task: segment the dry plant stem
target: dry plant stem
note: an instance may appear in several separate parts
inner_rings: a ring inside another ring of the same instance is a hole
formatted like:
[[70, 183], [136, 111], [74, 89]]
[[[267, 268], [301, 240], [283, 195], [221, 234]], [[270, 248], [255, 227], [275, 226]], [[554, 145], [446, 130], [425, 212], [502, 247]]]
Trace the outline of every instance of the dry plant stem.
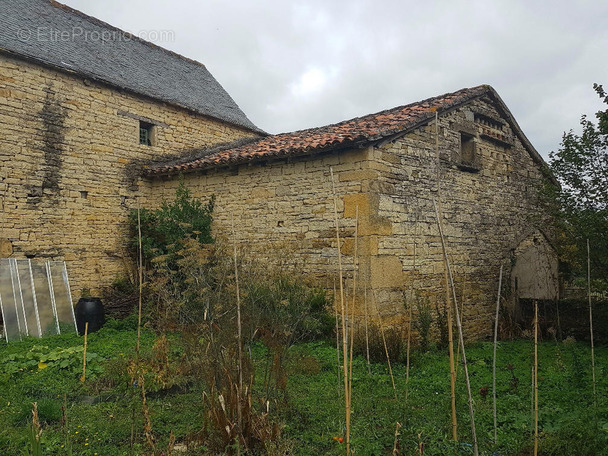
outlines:
[[142, 404], [142, 412], [144, 420], [144, 434], [146, 439], [146, 443], [154, 455], [156, 448], [152, 427], [146, 396], [144, 375], [140, 374], [138, 380], [141, 388]]
[[534, 456], [537, 456], [538, 452], [538, 306], [537, 301], [534, 301], [535, 312], [534, 323]]
[[387, 362], [388, 367], [394, 393], [395, 400], [397, 400], [397, 396], [395, 383], [391, 365], [390, 359], [385, 337], [383, 323], [379, 310], [376, 297], [374, 292], [372, 290], [372, 295], [376, 310], [379, 322], [381, 334], [385, 351]]
[[[451, 401], [452, 423], [452, 437], [454, 441], [458, 441], [457, 425], [456, 404], [455, 385], [456, 387], [456, 373], [454, 359], [453, 337], [451, 304], [448, 298], [447, 317], [448, 315], [448, 337], [450, 369], [451, 391]], [[446, 278], [446, 290], [449, 296], [449, 291], [447, 288], [447, 276]]]
[[138, 248], [139, 252], [138, 259], [138, 282], [139, 287], [138, 306], [138, 324], [137, 331], [136, 354], [137, 361], [139, 362], [141, 331], [142, 309], [142, 302], [143, 280], [143, 258], [142, 245], [141, 222], [140, 209], [138, 204], [137, 212], [138, 222]]
[[444, 274], [446, 297], [447, 318], [449, 359], [450, 367], [451, 404], [452, 432], [452, 438], [454, 441], [458, 441], [457, 426], [456, 403], [455, 391], [456, 377], [454, 357], [452, 321], [452, 312], [451, 310], [452, 306], [450, 285], [448, 275], [448, 265], [446, 261], [447, 258], [444, 255]]
[[352, 406], [352, 367], [353, 363], [354, 329], [354, 305], [351, 311], [350, 331], [349, 344], [349, 377], [348, 375], [349, 381], [348, 390], [349, 402]]
[[593, 322], [592, 302], [591, 295], [591, 279], [590, 252], [590, 248], [589, 239], [587, 239], [587, 252], [588, 256], [587, 261], [588, 300], [589, 308], [590, 339], [591, 349], [592, 378], [593, 388], [593, 392], [594, 408], [596, 416], [596, 424], [597, 422], [597, 402], [596, 385], [595, 368], [594, 345]]
[[335, 221], [338, 261], [339, 285], [341, 308], [342, 328], [343, 350], [343, 364], [344, 378], [345, 400], [345, 413], [346, 435], [346, 455], [349, 456], [350, 452], [350, 404], [348, 396], [348, 381], [347, 358], [347, 345], [346, 322], [346, 315], [343, 279], [340, 237], [339, 232], [339, 227], [337, 207], [337, 199], [334, 181], [333, 170], [330, 166], [330, 175], [331, 179], [334, 204], [334, 215]]
[[358, 222], [359, 218], [358, 211], [358, 205], [356, 206], [355, 229], [355, 242], [354, 247], [353, 270], [353, 284], [351, 318], [350, 322], [351, 326], [350, 338], [349, 371], [349, 403], [352, 403], [352, 379], [353, 357], [354, 335], [355, 310], [358, 264], [358, 253], [357, 249], [358, 245]]
[[366, 348], [368, 375], [371, 375], [371, 367], [370, 360], [369, 345], [368, 322], [368, 318], [367, 295], [367, 285], [365, 285], [364, 290], [364, 298], [365, 320], [365, 330]]
[[401, 427], [401, 425], [398, 421], [396, 424], [394, 439], [394, 444], [392, 454], [394, 456], [398, 456], [400, 455], [399, 446], [399, 434], [400, 436], [399, 430]]
[[496, 394], [496, 370], [497, 348], [498, 326], [499, 313], [501, 292], [503, 269], [502, 264], [500, 268], [498, 291], [497, 298], [495, 319], [494, 336], [493, 359], [493, 406], [494, 428], [494, 444], [497, 445], [497, 417]]
[[334, 278], [334, 298], [333, 303], [334, 301], [335, 320], [336, 342], [337, 369], [338, 387], [338, 392], [339, 390], [341, 381], [340, 362], [340, 353], [339, 340], [340, 332], [338, 319], [337, 300], [337, 296], [335, 280]]
[[[238, 403], [238, 434], [242, 434], [242, 419], [241, 394], [243, 390], [243, 378], [242, 355], [242, 334], [241, 311], [240, 293], [238, 272], [236, 236], [234, 226], [233, 214], [231, 214], [231, 223], [233, 239], [234, 265], [235, 278], [236, 294], [237, 314], [238, 347], [238, 366], [239, 380]], [[237, 437], [237, 450], [240, 454], [240, 443]]]
[[85, 322], [84, 345], [83, 352], [83, 367], [82, 376], [80, 377], [80, 381], [83, 382], [85, 381], [86, 371], [86, 361], [87, 341], [88, 329], [89, 321]]
[[410, 358], [411, 336], [412, 312], [412, 306], [410, 303], [409, 310], [408, 333], [407, 343], [406, 350], [406, 369], [405, 392], [405, 404], [407, 407], [408, 393], [409, 376], [410, 364]]
[[[411, 335], [413, 311], [412, 311], [415, 293], [413, 284], [412, 282], [410, 301], [408, 305], [408, 334], [406, 352], [406, 372], [404, 405], [407, 408], [409, 378], [410, 360]], [[413, 262], [412, 271], [415, 277], [416, 271], [417, 247], [418, 216], [416, 212], [415, 225], [415, 231], [413, 245]], [[404, 424], [408, 425], [405, 421]]]
[[[466, 273], [464, 273], [463, 276], [463, 281], [461, 293], [461, 301], [460, 314], [464, 319], [464, 312], [465, 292], [466, 278]], [[457, 348], [456, 361], [456, 379], [457, 381], [458, 373], [458, 368], [460, 361], [460, 346], [459, 344]]]
[[464, 344], [463, 332], [460, 317], [454, 284], [444, 238], [440, 215], [435, 201], [433, 200], [443, 251], [444, 256], [446, 263], [453, 295], [454, 305], [456, 312], [456, 321], [459, 333], [459, 341], [461, 350], [466, 384], [468, 396], [468, 401], [471, 423], [471, 427], [473, 442], [473, 452], [475, 456], [479, 454], [478, 449], [477, 438], [474, 419], [474, 413], [472, 396], [465, 349]]

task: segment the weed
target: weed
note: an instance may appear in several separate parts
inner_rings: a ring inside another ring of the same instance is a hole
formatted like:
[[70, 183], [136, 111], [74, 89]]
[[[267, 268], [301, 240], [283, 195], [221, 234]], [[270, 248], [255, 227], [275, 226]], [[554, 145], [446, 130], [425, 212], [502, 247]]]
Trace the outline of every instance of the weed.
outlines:
[[[392, 327], [384, 328], [384, 335], [389, 356], [391, 362], [403, 361], [405, 356], [404, 349], [404, 340], [403, 333], [400, 328]], [[380, 326], [375, 323], [370, 323], [368, 330], [368, 338], [370, 361], [374, 363], [386, 363], [386, 354]], [[365, 328], [361, 328], [357, 326], [354, 333], [353, 352], [357, 355], [363, 357], [367, 356], [367, 349], [365, 335]]]

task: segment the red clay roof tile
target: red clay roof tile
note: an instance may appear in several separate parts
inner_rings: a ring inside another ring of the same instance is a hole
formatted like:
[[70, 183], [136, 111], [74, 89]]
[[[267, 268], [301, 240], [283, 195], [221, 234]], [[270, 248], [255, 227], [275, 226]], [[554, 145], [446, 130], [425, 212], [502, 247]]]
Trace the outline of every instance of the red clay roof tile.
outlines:
[[387, 137], [413, 129], [434, 118], [436, 110], [445, 111], [488, 93], [496, 93], [490, 86], [483, 85], [472, 88], [467, 88], [418, 102], [330, 125], [287, 133], [272, 135], [235, 147], [228, 146], [212, 152], [201, 150], [199, 158], [180, 162], [162, 163], [150, 167], [144, 173], [149, 176], [174, 174], [196, 170], [248, 162], [253, 160], [295, 155], [303, 155], [342, 148], [360, 147]]

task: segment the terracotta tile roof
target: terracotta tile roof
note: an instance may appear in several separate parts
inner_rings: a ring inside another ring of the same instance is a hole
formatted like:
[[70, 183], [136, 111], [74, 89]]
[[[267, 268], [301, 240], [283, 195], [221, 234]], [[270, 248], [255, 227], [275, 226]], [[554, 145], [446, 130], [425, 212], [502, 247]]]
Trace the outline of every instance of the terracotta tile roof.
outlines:
[[229, 145], [209, 150], [199, 151], [197, 158], [191, 154], [188, 159], [176, 160], [150, 166], [144, 173], [149, 176], [183, 173], [220, 166], [226, 166], [258, 160], [310, 154], [343, 148], [363, 147], [369, 144], [400, 133], [409, 131], [427, 122], [435, 116], [435, 111], [444, 112], [487, 93], [495, 94], [495, 90], [485, 84], [472, 88], [467, 88], [418, 102], [330, 125], [293, 132], [273, 135], [245, 144]]

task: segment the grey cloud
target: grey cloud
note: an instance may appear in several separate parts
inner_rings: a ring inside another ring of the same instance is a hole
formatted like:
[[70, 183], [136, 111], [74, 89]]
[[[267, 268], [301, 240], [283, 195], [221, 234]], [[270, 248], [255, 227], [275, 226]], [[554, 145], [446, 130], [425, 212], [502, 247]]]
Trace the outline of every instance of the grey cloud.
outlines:
[[438, 94], [484, 83], [493, 85], [510, 108], [529, 139], [544, 156], [558, 147], [563, 132], [577, 127], [581, 113], [592, 114], [601, 106], [591, 87], [593, 82], [608, 83], [607, 32], [608, 3], [588, 0], [543, 2], [538, 0], [464, 1], [417, 2], [412, 1], [324, 0], [295, 1], [269, 0], [250, 1], [188, 0], [173, 1], [64, 0], [71, 6], [129, 31], [152, 29], [175, 31], [175, 41], [158, 44], [204, 63], [255, 124], [269, 132], [290, 131], [334, 122], [423, 99]]

